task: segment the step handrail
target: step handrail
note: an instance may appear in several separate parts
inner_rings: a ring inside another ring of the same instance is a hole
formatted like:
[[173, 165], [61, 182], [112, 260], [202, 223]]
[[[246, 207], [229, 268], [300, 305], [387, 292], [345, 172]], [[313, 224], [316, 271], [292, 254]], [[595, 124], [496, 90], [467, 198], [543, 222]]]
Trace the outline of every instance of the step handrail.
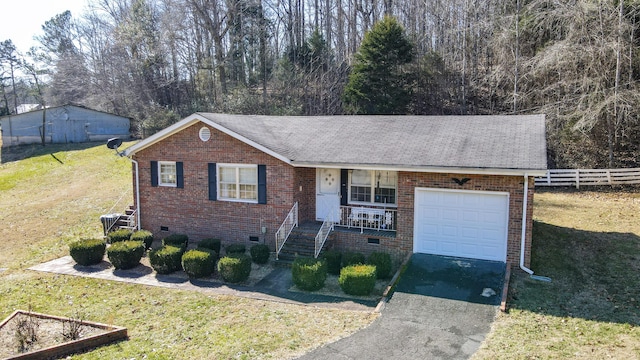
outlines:
[[318, 257], [331, 231], [333, 231], [335, 222], [334, 215], [337, 214], [338, 210], [339, 209], [335, 208], [328, 213], [323, 222], [315, 238], [315, 243], [314, 258]]
[[283, 222], [277, 231], [275, 235], [276, 251], [276, 259], [278, 259], [279, 254], [292, 231], [294, 227], [298, 227], [298, 202], [296, 202], [291, 209], [285, 218]]

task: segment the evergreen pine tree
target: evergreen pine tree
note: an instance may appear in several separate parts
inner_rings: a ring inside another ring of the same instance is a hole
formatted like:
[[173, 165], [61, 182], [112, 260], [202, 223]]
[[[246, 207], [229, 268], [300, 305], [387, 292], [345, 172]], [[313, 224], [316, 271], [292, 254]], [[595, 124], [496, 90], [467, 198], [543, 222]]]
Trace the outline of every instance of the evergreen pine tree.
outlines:
[[403, 65], [410, 63], [413, 58], [413, 46], [405, 36], [403, 29], [393, 17], [386, 17], [381, 21], [376, 23], [370, 31], [365, 34], [363, 41], [358, 51], [355, 55], [355, 63], [346, 85], [343, 98], [347, 112], [357, 114], [404, 114], [411, 99], [411, 93], [408, 85], [409, 77]]

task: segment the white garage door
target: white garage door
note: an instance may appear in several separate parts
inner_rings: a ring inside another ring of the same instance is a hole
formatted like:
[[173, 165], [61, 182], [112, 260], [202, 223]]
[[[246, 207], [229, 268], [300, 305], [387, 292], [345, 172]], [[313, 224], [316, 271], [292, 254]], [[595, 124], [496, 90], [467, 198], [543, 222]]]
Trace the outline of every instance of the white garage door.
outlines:
[[508, 193], [469, 191], [451, 191], [436, 189], [416, 189], [414, 227], [414, 252], [500, 261], [506, 262], [508, 214]]

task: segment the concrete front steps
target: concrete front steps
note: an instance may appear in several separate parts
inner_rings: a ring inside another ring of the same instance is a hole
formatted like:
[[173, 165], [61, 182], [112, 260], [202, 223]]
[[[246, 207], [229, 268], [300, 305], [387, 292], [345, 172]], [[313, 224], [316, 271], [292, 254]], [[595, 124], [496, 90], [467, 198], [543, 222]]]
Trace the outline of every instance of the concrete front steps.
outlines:
[[[285, 267], [291, 267], [292, 264], [296, 257], [314, 257], [315, 247], [315, 238], [322, 223], [310, 222], [308, 223], [300, 224], [299, 226], [293, 229], [289, 237], [285, 243], [274, 265]], [[327, 243], [326, 242], [323, 251], [325, 251]]]

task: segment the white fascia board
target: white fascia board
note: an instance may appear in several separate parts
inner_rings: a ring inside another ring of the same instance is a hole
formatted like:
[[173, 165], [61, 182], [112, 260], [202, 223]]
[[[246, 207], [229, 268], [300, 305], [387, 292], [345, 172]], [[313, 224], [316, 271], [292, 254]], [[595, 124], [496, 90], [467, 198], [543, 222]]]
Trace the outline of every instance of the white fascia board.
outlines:
[[532, 177], [541, 176], [545, 176], [548, 170], [532, 169], [503, 169], [481, 168], [428, 167], [408, 166], [377, 165], [365, 164], [351, 164], [313, 163], [307, 163], [293, 162], [292, 165], [296, 167], [323, 168], [338, 168], [347, 169], [370, 170], [396, 171], [417, 172], [440, 173], [463, 174], [486, 175], [495, 175], [522, 176], [526, 174]]
[[198, 113], [194, 113], [180, 121], [137, 143], [128, 148], [124, 151], [124, 155], [129, 157], [137, 152], [142, 150], [198, 122], [201, 122], [244, 143], [278, 159], [288, 164], [291, 164], [291, 160], [284, 156], [269, 149], [268, 148], [224, 127], [217, 123]]

